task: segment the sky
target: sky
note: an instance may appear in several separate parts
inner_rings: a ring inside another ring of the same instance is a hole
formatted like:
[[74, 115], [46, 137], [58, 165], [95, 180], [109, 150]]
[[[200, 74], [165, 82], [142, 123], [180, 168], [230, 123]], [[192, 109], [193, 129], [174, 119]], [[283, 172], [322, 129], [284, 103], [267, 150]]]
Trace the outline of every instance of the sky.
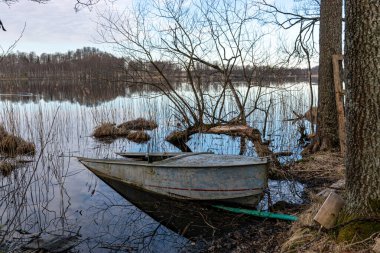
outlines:
[[[44, 53], [66, 52], [87, 46], [94, 47], [104, 51], [112, 51], [107, 45], [96, 43], [96, 36], [96, 8], [105, 8], [104, 3], [100, 3], [94, 8], [90, 9], [86, 8], [76, 12], [74, 8], [76, 0], [52, 0], [44, 4], [23, 0], [8, 6], [0, 1], [0, 18], [7, 30], [6, 32], [0, 31], [0, 46], [6, 51], [9, 46], [18, 38], [26, 23], [25, 30], [22, 37], [14, 51], [27, 52], [35, 51], [38, 55]], [[129, 2], [124, 0], [118, 2]]]
[[[29, 0], [21, 0], [9, 6], [0, 0], [0, 19], [7, 30], [6, 32], [0, 31], [0, 54], [4, 51], [17, 40], [26, 24], [25, 30], [22, 37], [13, 51], [28, 52], [35, 52], [38, 56], [42, 53], [53, 53], [57, 52], [64, 53], [70, 50], [74, 50], [85, 47], [95, 47], [101, 50], [117, 54], [109, 45], [99, 43], [97, 39], [96, 23], [97, 9], [103, 10], [107, 7], [106, 2], [113, 2], [113, 7], [119, 10], [123, 10], [131, 5], [131, 0], [105, 0], [101, 1], [92, 8], [84, 8], [77, 12], [74, 10], [76, 0], [51, 0], [44, 4], [40, 4]], [[282, 0], [281, 4], [291, 3], [291, 0]]]

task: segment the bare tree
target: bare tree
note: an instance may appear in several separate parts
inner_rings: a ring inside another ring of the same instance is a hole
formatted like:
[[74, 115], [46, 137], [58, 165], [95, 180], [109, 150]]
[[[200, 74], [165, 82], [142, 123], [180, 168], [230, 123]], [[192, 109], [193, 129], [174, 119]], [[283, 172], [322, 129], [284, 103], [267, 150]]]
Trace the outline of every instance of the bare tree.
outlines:
[[338, 126], [337, 111], [335, 99], [335, 92], [332, 61], [332, 55], [337, 54], [342, 54], [342, 0], [337, 0], [331, 1], [321, 0], [321, 14], [319, 40], [319, 53], [318, 92], [318, 126], [317, 133], [319, 140], [316, 141], [316, 145], [321, 147], [323, 149], [329, 149], [339, 147]]
[[11, 45], [6, 48], [3, 48], [0, 44], [0, 62], [3, 61], [4, 57], [8, 55], [9, 53], [13, 51], [17, 44], [19, 42], [23, 35], [26, 27], [26, 24], [25, 24], [19, 36]]
[[289, 55], [304, 58], [306, 58], [310, 70], [310, 56], [316, 52], [314, 34], [315, 26], [320, 23], [319, 36], [319, 65], [318, 82], [319, 86], [318, 99], [318, 119], [317, 134], [312, 143], [305, 151], [315, 151], [319, 149], [330, 149], [337, 148], [339, 144], [337, 111], [335, 100], [335, 94], [332, 63], [332, 54], [342, 54], [342, 0], [327, 1], [321, 0], [313, 0], [311, 1], [301, 1], [304, 5], [293, 11], [285, 11], [273, 4], [270, 4], [265, 1], [263, 2], [264, 12], [271, 15], [274, 23], [284, 29], [290, 29], [295, 27], [299, 27], [299, 32], [294, 41], [294, 45], [293, 49], [289, 51]]
[[[265, 14], [262, 20], [266, 23], [270, 23], [284, 30], [298, 29], [298, 33], [290, 45], [283, 44], [282, 50], [286, 58], [286, 62], [289, 63], [295, 59], [295, 64], [299, 65], [306, 62], [308, 70], [308, 79], [310, 90], [310, 111], [313, 110], [314, 102], [314, 96], [312, 86], [312, 75], [311, 71], [312, 69], [311, 62], [318, 54], [317, 42], [315, 38], [317, 30], [316, 27], [320, 20], [320, 0], [311, 0], [297, 1], [297, 2], [292, 10], [284, 10], [273, 3], [269, 3], [264, 0], [260, 3], [261, 11]], [[311, 121], [311, 132], [314, 133], [314, 121]]]
[[380, 119], [380, 88], [379, 84], [380, 72], [380, 38], [378, 34], [380, 27], [380, 3], [376, 1], [365, 0], [360, 2], [347, 0], [345, 8], [347, 21], [345, 34], [346, 42], [345, 46], [346, 52], [345, 63], [347, 74], [347, 96], [346, 100], [347, 106], [346, 110], [347, 116], [346, 127], [347, 131], [346, 180], [347, 199], [345, 211], [341, 218], [342, 222], [346, 222], [339, 234], [340, 239], [349, 241], [367, 238], [373, 234], [380, 231], [379, 219], [380, 211]]
[[[223, 0], [205, 1], [168, 0], [158, 2], [154, 1], [148, 2], [135, 6], [134, 10], [119, 13], [111, 11], [100, 14], [99, 19], [99, 32], [103, 42], [115, 45], [130, 61], [141, 65], [138, 72], [127, 69], [129, 73], [134, 74], [128, 83], [153, 86], [170, 99], [176, 111], [176, 115], [183, 124], [184, 130], [175, 132], [167, 137], [168, 141], [185, 151], [190, 151], [185, 142], [195, 133], [214, 133], [236, 135], [242, 137], [242, 153], [244, 149], [244, 139], [248, 138], [254, 142], [259, 155], [268, 155], [270, 149], [262, 144], [260, 131], [247, 126], [247, 118], [256, 111], [266, 112], [268, 109], [259, 104], [264, 95], [260, 87], [261, 81], [256, 68], [267, 60], [266, 55], [258, 43], [264, 35], [255, 30], [255, 20], [256, 6], [249, 1], [233, 2]], [[178, 92], [176, 88], [176, 81], [170, 77], [174, 74], [167, 68], [169, 64], [159, 64], [159, 62], [170, 62], [176, 65], [191, 90], [191, 94], [186, 96]], [[239, 89], [233, 81], [233, 72], [238, 68], [242, 69], [243, 79], [246, 89]], [[228, 95], [232, 97], [238, 111], [227, 111], [225, 102]], [[249, 95], [254, 87], [258, 87], [256, 101], [251, 103]], [[217, 85], [217, 93], [208, 92], [207, 85]]]

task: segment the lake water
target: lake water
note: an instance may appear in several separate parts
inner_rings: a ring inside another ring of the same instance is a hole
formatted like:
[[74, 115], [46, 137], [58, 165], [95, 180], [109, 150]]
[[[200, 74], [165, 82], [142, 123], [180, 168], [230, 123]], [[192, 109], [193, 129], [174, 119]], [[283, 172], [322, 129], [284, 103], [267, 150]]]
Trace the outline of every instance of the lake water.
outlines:
[[[149, 143], [153, 151], [179, 151], [175, 147], [165, 141], [165, 136], [173, 130], [178, 130], [178, 120], [173, 115], [173, 109], [167, 98], [151, 91], [141, 91], [137, 92], [127, 89], [113, 97], [107, 91], [107, 100], [84, 96], [72, 100], [65, 95], [60, 96], [27, 91], [19, 96], [13, 93], [2, 90], [0, 96], [0, 121], [7, 130], [35, 143], [37, 147], [37, 156], [22, 158], [30, 161], [7, 177], [0, 176], [1, 245], [7, 250], [15, 248], [27, 241], [29, 233], [38, 233], [42, 232], [57, 235], [78, 235], [77, 245], [73, 251], [94, 252], [138, 251], [143, 252], [176, 252], [197, 250], [191, 241], [159, 223], [152, 217], [122, 196], [87, 170], [76, 160], [75, 156], [84, 156], [101, 158], [116, 157], [115, 152], [126, 151], [146, 151], [148, 144], [137, 144], [126, 139], [118, 139], [111, 142], [100, 142], [91, 137], [92, 130], [102, 122], [113, 122], [117, 124], [140, 117], [155, 120], [160, 127], [152, 131], [148, 131], [152, 138]], [[308, 110], [310, 102], [308, 85], [304, 83], [292, 84], [263, 88], [260, 93], [255, 90], [251, 92], [251, 101], [260, 94], [260, 106], [266, 109], [270, 100], [272, 105], [269, 109], [265, 138], [271, 140], [271, 149], [275, 151], [292, 151], [294, 155], [282, 158], [282, 161], [299, 159], [299, 151], [297, 125], [284, 119], [294, 118], [292, 111], [302, 113]], [[197, 134], [187, 143], [193, 151], [212, 151], [218, 154], [239, 154], [239, 139], [221, 135]], [[273, 201], [285, 200], [297, 203], [301, 202], [302, 185], [293, 182], [271, 181], [270, 185]], [[260, 110], [250, 115], [248, 120], [250, 125], [261, 130], [264, 124], [264, 115]], [[231, 98], [226, 103], [225, 114], [234, 110], [234, 104]], [[191, 92], [184, 86], [179, 92], [185, 97], [191, 98]], [[245, 155], [255, 156], [254, 148], [249, 144]], [[244, 87], [240, 87], [240, 91], [244, 92]], [[210, 93], [215, 92], [210, 87]]]

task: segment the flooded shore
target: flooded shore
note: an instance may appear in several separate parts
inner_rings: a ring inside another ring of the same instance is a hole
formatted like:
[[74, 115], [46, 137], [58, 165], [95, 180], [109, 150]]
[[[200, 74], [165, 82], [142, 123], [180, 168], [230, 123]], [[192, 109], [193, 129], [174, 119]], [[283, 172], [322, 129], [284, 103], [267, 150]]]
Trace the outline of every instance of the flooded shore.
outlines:
[[[115, 152], [127, 151], [146, 152], [147, 144], [137, 144], [124, 138], [103, 142], [92, 138], [91, 134], [95, 127], [102, 122], [115, 122], [116, 124], [141, 117], [155, 120], [159, 127], [148, 132], [152, 137], [149, 143], [154, 151], [169, 152], [178, 151], [175, 147], [165, 141], [165, 136], [173, 130], [177, 129], [177, 122], [171, 110], [170, 103], [163, 97], [150, 92], [143, 94], [118, 97], [110, 101], [92, 105], [81, 104], [67, 101], [37, 99], [5, 100], [0, 101], [0, 120], [8, 132], [16, 133], [26, 140], [35, 143], [37, 152], [35, 156], [18, 158], [32, 161], [13, 171], [10, 175], [1, 177], [0, 203], [1, 221], [1, 244], [4, 251], [15, 249], [27, 244], [32, 236], [44, 233], [60, 236], [77, 236], [73, 251], [88, 252], [120, 251], [145, 252], [168, 252], [199, 251], [211, 242], [243, 226], [262, 226], [268, 221], [270, 225], [278, 221], [270, 221], [234, 214], [192, 203], [172, 203], [160, 198], [151, 199], [144, 195], [131, 196], [102, 181], [81, 165], [74, 157], [81, 156], [104, 158], [116, 157]], [[289, 159], [298, 159], [297, 126], [283, 120], [292, 117], [293, 107], [306, 111], [308, 105], [306, 85], [300, 84], [292, 84], [278, 94], [278, 106], [272, 108], [273, 114], [267, 123], [267, 138], [272, 139], [272, 148], [276, 151], [291, 150], [295, 155], [283, 158], [284, 162]], [[238, 154], [240, 144], [238, 140], [224, 135], [211, 135], [197, 134], [187, 143], [196, 151], [211, 151], [218, 154]], [[292, 181], [270, 181], [271, 202], [287, 201], [294, 204], [302, 203], [303, 185]], [[252, 115], [252, 122], [258, 126], [265, 123], [258, 119], [259, 115]], [[248, 143], [247, 156], [255, 156], [253, 145]], [[281, 103], [285, 96], [292, 98], [293, 104]], [[268, 200], [265, 198], [261, 208], [266, 209]], [[181, 216], [179, 209], [186, 212]]]

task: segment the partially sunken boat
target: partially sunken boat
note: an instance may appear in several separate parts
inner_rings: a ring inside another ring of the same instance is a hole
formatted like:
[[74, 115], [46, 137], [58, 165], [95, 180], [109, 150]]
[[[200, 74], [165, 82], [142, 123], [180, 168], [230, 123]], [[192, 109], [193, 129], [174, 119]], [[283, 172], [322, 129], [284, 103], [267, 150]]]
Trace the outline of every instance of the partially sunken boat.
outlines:
[[107, 182], [110, 179], [119, 181], [129, 186], [135, 187], [150, 192], [170, 197], [176, 199], [215, 202], [228, 202], [246, 206], [255, 207], [260, 200], [267, 185], [267, 174], [269, 162], [266, 158], [260, 159], [249, 157], [234, 155], [219, 155], [208, 153], [152, 153], [148, 154], [140, 153], [119, 153], [127, 159], [97, 159], [78, 157], [79, 161], [100, 178]]

